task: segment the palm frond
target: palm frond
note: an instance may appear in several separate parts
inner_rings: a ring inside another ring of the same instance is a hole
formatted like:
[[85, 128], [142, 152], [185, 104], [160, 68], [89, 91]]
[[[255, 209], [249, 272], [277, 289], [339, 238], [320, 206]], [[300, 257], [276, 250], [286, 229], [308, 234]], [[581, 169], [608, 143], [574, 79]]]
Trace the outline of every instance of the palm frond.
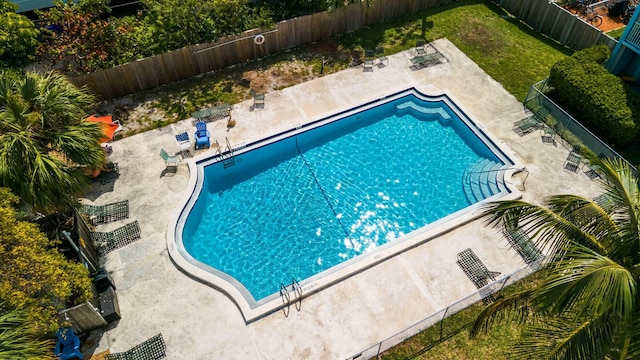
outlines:
[[95, 123], [84, 122], [78, 125], [73, 125], [61, 130], [52, 140], [54, 149], [65, 155], [65, 158], [69, 160], [73, 163], [82, 166], [87, 166], [91, 168], [96, 168], [103, 164], [105, 157], [104, 152], [100, 146], [99, 141], [103, 135], [100, 125]]
[[592, 250], [580, 245], [572, 245], [566, 253], [567, 257], [551, 265], [559, 270], [549, 276], [535, 293], [535, 300], [554, 312], [563, 312], [570, 311], [576, 316], [581, 316], [589, 311], [598, 313], [611, 311], [617, 314], [625, 321], [629, 321], [634, 316], [636, 292], [636, 284], [633, 274], [627, 269]]
[[15, 76], [16, 76], [14, 72], [6, 69], [4, 70], [0, 70], [0, 109], [6, 104], [6, 97], [12, 94], [12, 90]]
[[20, 95], [24, 102], [28, 104], [32, 104], [37, 98], [39, 94], [39, 82], [37, 78], [34, 73], [27, 73], [24, 77], [20, 78], [15, 78], [14, 87], [16, 87]]
[[539, 248], [548, 248], [553, 257], [558, 256], [562, 257], [562, 251], [568, 243], [575, 241], [602, 250], [604, 250], [598, 240], [560, 215], [550, 209], [518, 200], [509, 200], [488, 203], [483, 209], [483, 216], [487, 224], [494, 227], [504, 227], [507, 223], [515, 221]]
[[17, 310], [13, 310], [5, 311], [4, 309], [0, 317], [0, 359], [55, 359], [53, 349], [53, 345], [51, 341], [38, 339], [33, 333], [28, 324], [24, 312]]
[[620, 325], [620, 329], [617, 333], [613, 344], [610, 348], [607, 355], [608, 359], [636, 359], [640, 358], [640, 314], [638, 314], [631, 323], [624, 323]]
[[612, 342], [615, 335], [615, 324], [610, 313], [603, 313], [582, 321], [575, 321], [572, 317], [562, 318], [550, 318], [544, 325], [532, 327], [523, 334], [522, 341], [515, 346], [514, 353], [516, 357], [523, 358], [557, 360], [569, 360], [602, 359], [609, 348], [605, 345]]
[[494, 323], [509, 320], [516, 320], [522, 324], [534, 316], [534, 309], [530, 303], [532, 296], [532, 291], [527, 290], [522, 292], [516, 293], [506, 297], [499, 298], [485, 308], [477, 317], [470, 331], [470, 337], [476, 337], [479, 333], [487, 331]]
[[79, 89], [61, 74], [51, 73], [45, 76], [30, 72], [18, 75], [12, 73], [0, 71], [0, 153], [0, 185], [7, 186], [27, 205], [38, 210], [51, 209], [58, 207], [65, 207], [87, 184], [87, 178], [75, 168], [76, 164], [96, 168], [104, 161], [104, 155], [98, 144], [101, 134], [96, 126], [90, 127], [83, 124], [87, 109], [94, 104], [95, 98], [85, 89]]
[[[640, 239], [640, 232], [638, 228], [638, 211], [640, 203], [640, 195], [638, 187], [638, 180], [634, 175], [632, 169], [621, 159], [610, 159], [588, 158], [600, 168], [605, 177], [599, 183], [605, 193], [609, 198], [613, 205], [610, 211], [610, 215], [613, 221], [617, 223], [622, 237], [636, 240], [636, 244]], [[640, 250], [640, 244], [633, 245], [635, 251]]]
[[6, 96], [4, 107], [1, 113], [2, 119], [0, 123], [4, 132], [13, 131], [23, 131], [28, 130], [30, 125], [27, 114], [28, 114], [28, 110], [20, 98], [12, 94]]

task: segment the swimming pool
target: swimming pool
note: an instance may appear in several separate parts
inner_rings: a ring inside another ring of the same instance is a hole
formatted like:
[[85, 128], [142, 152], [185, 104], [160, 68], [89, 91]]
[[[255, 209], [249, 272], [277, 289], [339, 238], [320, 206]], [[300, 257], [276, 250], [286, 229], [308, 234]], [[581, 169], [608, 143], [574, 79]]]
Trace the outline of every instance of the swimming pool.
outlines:
[[[169, 242], [171, 257], [181, 256], [188, 272], [224, 290], [238, 303], [240, 294], [251, 310], [279, 302], [279, 289], [296, 281], [305, 292], [314, 292], [336, 280], [336, 273], [347, 274], [357, 270], [363, 257], [369, 265], [392, 255], [389, 249], [425, 233], [429, 229], [468, 215], [478, 204], [488, 198], [493, 200], [512, 192], [504, 178], [515, 165], [495, 144], [486, 133], [475, 124], [445, 95], [430, 97], [410, 89], [255, 142], [224, 156], [216, 156], [195, 162], [193, 191], [177, 222], [175, 243]], [[264, 311], [272, 311], [272, 306], [266, 306]]]

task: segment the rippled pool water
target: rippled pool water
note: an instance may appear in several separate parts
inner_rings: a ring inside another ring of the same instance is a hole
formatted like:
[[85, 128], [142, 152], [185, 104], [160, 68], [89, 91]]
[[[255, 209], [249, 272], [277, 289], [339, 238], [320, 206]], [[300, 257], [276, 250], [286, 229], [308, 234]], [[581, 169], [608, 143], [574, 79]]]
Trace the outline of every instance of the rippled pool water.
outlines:
[[205, 166], [203, 187], [184, 224], [182, 239], [185, 248], [192, 257], [235, 278], [258, 300], [278, 292], [280, 285], [306, 279], [378, 247], [466, 207], [477, 200], [469, 200], [462, 183], [465, 170], [481, 161], [501, 162], [444, 101], [427, 102], [409, 95], [348, 116], [342, 119], [237, 156], [235, 165], [225, 169], [221, 161]]

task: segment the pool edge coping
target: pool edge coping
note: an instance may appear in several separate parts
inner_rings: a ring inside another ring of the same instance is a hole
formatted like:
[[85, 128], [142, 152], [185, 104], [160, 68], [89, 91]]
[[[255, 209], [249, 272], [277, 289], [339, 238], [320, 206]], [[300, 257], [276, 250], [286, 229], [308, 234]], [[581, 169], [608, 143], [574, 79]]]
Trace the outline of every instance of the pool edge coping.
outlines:
[[[197, 281], [221, 291], [236, 305], [247, 324], [260, 319], [291, 305], [299, 299], [293, 290], [287, 292], [294, 300], [287, 304], [280, 296], [261, 304], [254, 300], [256, 306], [252, 307], [245, 294], [231, 282], [191, 263], [182, 253], [176, 239], [177, 228], [182, 214], [196, 190], [199, 176], [198, 163], [217, 156], [207, 152], [187, 160], [189, 179], [185, 193], [172, 212], [166, 230], [167, 249], [172, 261], [180, 271]], [[381, 263], [477, 219], [481, 216], [481, 207], [500, 193], [478, 203], [474, 204], [427, 225], [428, 229], [420, 229], [412, 232], [410, 236], [400, 242], [381, 246], [380, 250], [358, 256], [358, 261], [344, 265], [322, 277], [304, 285], [302, 298], [309, 296], [360, 273]], [[488, 129], [479, 122], [447, 91], [440, 91], [437, 95], [416, 87], [409, 87], [399, 91], [395, 91], [358, 105], [340, 109], [331, 115], [312, 120], [300, 125], [308, 126], [338, 116], [356, 108], [362, 107], [402, 93], [417, 92], [420, 96], [433, 97], [447, 97], [458, 110], [462, 112], [475, 128], [470, 129], [475, 132], [479, 131], [491, 144], [491, 151], [495, 152], [494, 147], [513, 164], [504, 172], [504, 182], [511, 193], [500, 196], [499, 200], [510, 200], [522, 198], [522, 193], [512, 181], [513, 175], [526, 169], [505, 142], [494, 137]], [[260, 139], [250, 141], [251, 145], [267, 141], [272, 142], [300, 127], [295, 127], [285, 131], [268, 135]], [[245, 144], [239, 144], [244, 148]]]

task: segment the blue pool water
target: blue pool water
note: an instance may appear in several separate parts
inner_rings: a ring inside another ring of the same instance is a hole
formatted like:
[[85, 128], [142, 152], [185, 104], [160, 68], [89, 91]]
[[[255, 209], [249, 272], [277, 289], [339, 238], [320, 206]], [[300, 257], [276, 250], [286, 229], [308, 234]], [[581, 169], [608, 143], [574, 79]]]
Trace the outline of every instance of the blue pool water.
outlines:
[[204, 177], [202, 187], [184, 223], [182, 234], [183, 247], [193, 258], [234, 278], [258, 301], [278, 292], [281, 284], [290, 284], [293, 279], [302, 281], [390, 242], [398, 241], [402, 236], [456, 212], [499, 191], [494, 185], [486, 194], [479, 196], [470, 189], [470, 169], [501, 168], [504, 164], [460, 117], [463, 113], [453, 109], [442, 99], [428, 103], [411, 94], [359, 112], [353, 110], [346, 117], [236, 156], [235, 165], [225, 168], [223, 162], [209, 161], [203, 169]]

